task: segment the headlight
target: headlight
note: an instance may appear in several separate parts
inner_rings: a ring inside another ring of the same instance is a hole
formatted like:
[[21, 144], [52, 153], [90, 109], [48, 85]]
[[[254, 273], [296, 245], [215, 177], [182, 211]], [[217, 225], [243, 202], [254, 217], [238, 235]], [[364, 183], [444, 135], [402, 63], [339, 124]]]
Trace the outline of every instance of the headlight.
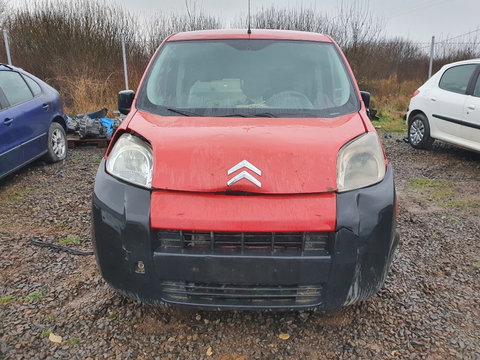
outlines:
[[137, 137], [130, 134], [125, 133], [118, 139], [108, 157], [106, 164], [106, 171], [112, 175], [131, 183], [139, 185], [144, 187], [151, 188], [153, 168], [153, 160], [152, 149], [149, 144]]
[[338, 152], [337, 165], [337, 184], [338, 192], [343, 192], [368, 186], [379, 182], [384, 178], [386, 169], [385, 161], [383, 151], [380, 142], [376, 133], [369, 132], [354, 139], [342, 147]]

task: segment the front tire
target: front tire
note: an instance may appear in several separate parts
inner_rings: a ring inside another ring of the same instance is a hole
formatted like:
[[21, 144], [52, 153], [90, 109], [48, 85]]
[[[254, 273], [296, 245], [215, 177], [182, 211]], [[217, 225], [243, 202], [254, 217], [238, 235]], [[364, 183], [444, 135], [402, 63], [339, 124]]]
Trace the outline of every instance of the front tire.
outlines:
[[417, 149], [426, 149], [430, 148], [433, 143], [435, 139], [430, 136], [430, 129], [428, 121], [425, 115], [421, 114], [416, 114], [409, 123], [408, 130], [408, 136], [409, 142], [411, 146]]
[[60, 124], [56, 122], [52, 122], [49, 129], [48, 136], [48, 151], [45, 157], [45, 161], [51, 163], [57, 162], [65, 159], [67, 152], [67, 139], [66, 134], [64, 128]]

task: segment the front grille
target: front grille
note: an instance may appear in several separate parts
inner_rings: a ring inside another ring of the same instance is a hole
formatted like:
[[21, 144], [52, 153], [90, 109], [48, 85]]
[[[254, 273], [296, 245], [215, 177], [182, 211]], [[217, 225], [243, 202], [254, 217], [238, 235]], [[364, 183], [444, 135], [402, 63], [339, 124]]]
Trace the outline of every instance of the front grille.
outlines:
[[161, 283], [163, 290], [163, 299], [168, 302], [203, 305], [234, 306], [282, 307], [295, 306], [317, 306], [321, 304], [322, 288], [322, 284], [308, 285], [276, 286], [268, 285], [239, 285], [211, 283], [181, 282], [166, 281]]
[[323, 254], [327, 255], [330, 245], [330, 237], [329, 233], [317, 232], [267, 232], [260, 233], [240, 232], [208, 232], [173, 230], [159, 230], [156, 235], [155, 251], [176, 252], [229, 253], [240, 254], [244, 253], [259, 252], [274, 254], [283, 252], [294, 253], [300, 255], [319, 255]]

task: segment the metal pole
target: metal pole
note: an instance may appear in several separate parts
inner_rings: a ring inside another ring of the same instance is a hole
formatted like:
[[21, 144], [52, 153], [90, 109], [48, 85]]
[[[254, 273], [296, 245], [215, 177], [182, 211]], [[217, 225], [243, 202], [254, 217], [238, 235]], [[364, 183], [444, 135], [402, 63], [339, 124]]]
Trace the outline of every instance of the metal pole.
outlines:
[[12, 65], [11, 57], [10, 52], [8, 37], [7, 30], [3, 30], [3, 34], [4, 38], [6, 53], [7, 55], [8, 65]]
[[429, 79], [432, 75], [433, 60], [434, 54], [435, 36], [432, 36], [431, 47], [430, 53], [429, 70], [428, 77]]
[[248, 28], [247, 33], [250, 34], [251, 34], [251, 22], [250, 5], [250, 0], [248, 0]]
[[125, 89], [128, 90], [129, 90], [128, 79], [127, 64], [126, 57], [125, 42], [125, 38], [123, 33], [121, 36], [122, 48], [123, 60], [125, 79]]

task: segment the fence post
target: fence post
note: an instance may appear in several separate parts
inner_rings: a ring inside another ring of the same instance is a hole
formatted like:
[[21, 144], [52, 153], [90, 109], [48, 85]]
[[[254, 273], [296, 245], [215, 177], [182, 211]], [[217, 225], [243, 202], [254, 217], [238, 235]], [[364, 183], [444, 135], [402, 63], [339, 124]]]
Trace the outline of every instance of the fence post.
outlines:
[[7, 30], [3, 30], [3, 34], [5, 46], [7, 56], [8, 64], [8, 65], [12, 65], [11, 57], [10, 52], [8, 37]]
[[125, 90], [129, 90], [128, 78], [127, 65], [126, 57], [125, 42], [125, 38], [123, 33], [122, 32], [121, 39], [122, 45], [123, 63], [124, 67], [125, 83]]
[[433, 60], [434, 54], [435, 36], [432, 36], [431, 47], [430, 53], [429, 70], [428, 77], [429, 79], [432, 75]]

